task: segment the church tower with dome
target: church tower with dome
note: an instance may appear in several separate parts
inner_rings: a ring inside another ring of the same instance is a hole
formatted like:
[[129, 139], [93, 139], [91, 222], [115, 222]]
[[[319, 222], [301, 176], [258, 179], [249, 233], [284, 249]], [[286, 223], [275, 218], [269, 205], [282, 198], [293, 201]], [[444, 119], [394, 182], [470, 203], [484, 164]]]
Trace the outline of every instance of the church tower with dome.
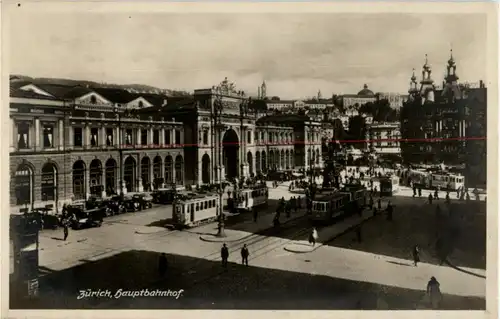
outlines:
[[367, 84], [364, 84], [363, 89], [360, 91], [359, 91], [357, 95], [360, 96], [375, 96], [374, 92], [369, 89]]
[[434, 96], [435, 87], [434, 85], [434, 81], [431, 76], [432, 72], [432, 68], [428, 62], [428, 57], [426, 53], [425, 58], [425, 63], [422, 68], [422, 79], [420, 82], [421, 85], [420, 90], [420, 94], [422, 98], [422, 104], [426, 103], [427, 102], [433, 102], [435, 101]]

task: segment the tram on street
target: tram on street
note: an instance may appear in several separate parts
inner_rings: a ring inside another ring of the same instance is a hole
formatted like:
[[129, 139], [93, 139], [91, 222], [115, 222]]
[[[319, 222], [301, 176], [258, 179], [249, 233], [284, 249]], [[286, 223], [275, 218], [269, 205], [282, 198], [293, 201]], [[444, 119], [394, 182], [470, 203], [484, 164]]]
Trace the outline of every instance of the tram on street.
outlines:
[[453, 174], [444, 172], [438, 173], [432, 173], [430, 179], [430, 187], [435, 188], [439, 187], [441, 189], [453, 190], [457, 190], [465, 185], [465, 177], [460, 175]]
[[341, 191], [346, 192], [351, 194], [353, 199], [352, 200], [356, 202], [357, 206], [361, 208], [366, 206], [367, 204], [367, 200], [368, 194], [367, 190], [363, 185], [359, 184], [346, 184]]
[[176, 228], [188, 228], [211, 222], [218, 218], [219, 196], [220, 195], [207, 193], [189, 193], [185, 196], [180, 196], [182, 197], [173, 201], [173, 212], [172, 214], [173, 224]]
[[409, 178], [413, 181], [414, 185], [420, 186], [429, 189], [433, 189], [437, 188], [451, 190], [457, 190], [465, 185], [465, 177], [461, 175], [447, 172], [428, 172], [417, 170], [411, 170], [409, 173]]
[[259, 207], [264, 207], [268, 205], [269, 190], [266, 184], [257, 184], [249, 188], [243, 189], [239, 191], [239, 196], [236, 208], [239, 211], [250, 211], [254, 208]]
[[327, 194], [318, 194], [312, 202], [312, 209], [310, 218], [313, 223], [318, 223], [327, 224], [332, 222], [335, 218], [355, 213], [357, 209], [361, 209], [366, 206], [367, 198], [367, 191], [362, 185], [347, 185], [340, 191]]
[[384, 196], [391, 196], [399, 191], [400, 187], [399, 181], [400, 183], [400, 180], [398, 176], [392, 175], [393, 176], [389, 176], [380, 178], [380, 194]]
[[315, 200], [312, 201], [312, 208], [310, 218], [313, 223], [330, 223], [333, 219], [341, 216], [346, 214], [349, 204], [352, 203], [351, 193], [337, 192], [330, 194], [324, 194], [316, 196]]

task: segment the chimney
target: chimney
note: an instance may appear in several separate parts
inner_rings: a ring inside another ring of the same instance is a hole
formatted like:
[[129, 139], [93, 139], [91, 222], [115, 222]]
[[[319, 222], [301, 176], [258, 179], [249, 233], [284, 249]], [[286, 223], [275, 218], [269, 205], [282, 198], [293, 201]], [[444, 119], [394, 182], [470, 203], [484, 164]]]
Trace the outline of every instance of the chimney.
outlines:
[[480, 80], [479, 85], [480, 83], [480, 88], [484, 88], [485, 87], [484, 84], [483, 80]]

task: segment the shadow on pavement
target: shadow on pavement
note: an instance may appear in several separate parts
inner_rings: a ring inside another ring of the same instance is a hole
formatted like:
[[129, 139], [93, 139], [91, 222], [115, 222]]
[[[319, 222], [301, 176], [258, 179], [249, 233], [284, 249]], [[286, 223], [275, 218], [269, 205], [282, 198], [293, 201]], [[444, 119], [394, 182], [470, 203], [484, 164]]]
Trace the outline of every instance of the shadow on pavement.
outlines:
[[[395, 208], [392, 221], [387, 221], [385, 213], [363, 224], [361, 230], [363, 241], [360, 243], [354, 240], [357, 235], [353, 232], [349, 232], [326, 244], [332, 246], [361, 251], [404, 259], [412, 261], [412, 250], [414, 245], [418, 245], [421, 251], [420, 258], [421, 262], [433, 264], [439, 264], [437, 238], [441, 238], [440, 245], [445, 248], [444, 255], [449, 257], [457, 267], [465, 267], [481, 269], [486, 269], [486, 214], [481, 212], [479, 203], [465, 203], [451, 204], [450, 213], [444, 211], [438, 218], [435, 204], [430, 205], [419, 199], [402, 200], [394, 197]], [[446, 203], [442, 200], [438, 202], [443, 211]]]
[[486, 276], [469, 271], [456, 266], [451, 263], [447, 260], [445, 260], [445, 263], [452, 268], [456, 270], [473, 276], [481, 278], [486, 278]]
[[163, 219], [152, 222], [144, 226], [149, 227], [170, 227], [173, 223], [173, 219], [171, 218], [165, 218], [167, 219]]
[[[46, 275], [40, 281], [40, 296], [38, 300], [28, 301], [11, 298], [11, 309], [116, 309], [120, 308], [137, 309], [319, 309], [378, 309], [381, 301], [386, 305], [386, 309], [414, 309], [424, 295], [424, 291], [413, 290], [310, 274], [255, 267], [251, 265], [247, 267], [239, 264], [239, 256], [231, 256], [228, 268], [225, 272], [217, 258], [209, 260], [178, 255], [167, 254], [169, 268], [166, 280], [161, 280], [157, 269], [159, 253], [141, 250], [131, 250], [94, 262], [90, 262], [65, 270]], [[485, 308], [485, 300], [481, 298], [444, 295], [442, 309], [480, 310]], [[118, 289], [139, 291], [146, 288], [150, 291], [158, 289], [176, 291], [184, 289], [182, 298], [162, 297], [112, 298]], [[96, 291], [109, 289], [110, 297], [76, 299], [80, 290], [89, 290]]]

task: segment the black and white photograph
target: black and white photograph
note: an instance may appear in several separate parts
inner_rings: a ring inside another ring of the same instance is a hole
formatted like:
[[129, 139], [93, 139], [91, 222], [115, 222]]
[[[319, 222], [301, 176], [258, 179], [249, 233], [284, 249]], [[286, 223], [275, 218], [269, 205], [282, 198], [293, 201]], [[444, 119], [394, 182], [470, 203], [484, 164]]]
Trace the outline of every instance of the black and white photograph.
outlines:
[[6, 319], [18, 311], [47, 310], [183, 310], [189, 316], [191, 310], [422, 310], [424, 317], [441, 310], [495, 312], [497, 287], [497, 193], [497, 160], [497, 49], [497, 3], [377, 3], [285, 4], [186, 3], [169, 6], [165, 3], [40, 3], [23, 1], [9, 4], [2, 25], [4, 91], [5, 168], [2, 225], [2, 285], [8, 297]]

